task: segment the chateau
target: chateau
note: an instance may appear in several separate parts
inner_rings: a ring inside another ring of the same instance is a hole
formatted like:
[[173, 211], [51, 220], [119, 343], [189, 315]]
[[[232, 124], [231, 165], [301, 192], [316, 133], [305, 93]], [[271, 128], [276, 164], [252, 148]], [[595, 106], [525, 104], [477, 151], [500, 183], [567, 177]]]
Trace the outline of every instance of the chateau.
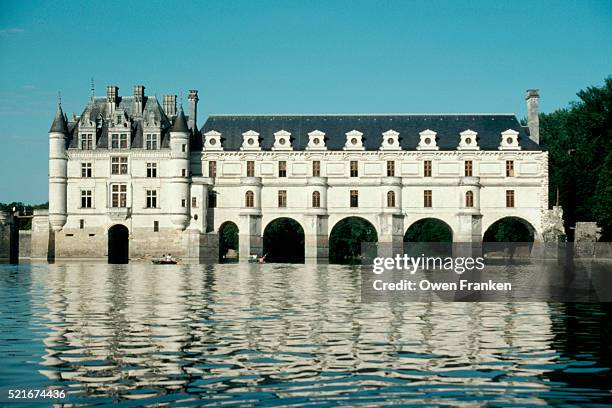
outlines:
[[59, 105], [49, 133], [49, 216], [39, 213], [34, 220], [32, 247], [46, 248], [56, 258], [90, 258], [145, 259], [169, 252], [178, 257], [203, 262], [219, 260], [219, 234], [228, 222], [236, 223], [239, 233], [239, 258], [263, 253], [263, 236], [268, 224], [281, 217], [296, 220], [303, 230], [305, 262], [328, 262], [328, 240], [334, 225], [348, 217], [362, 217], [375, 227], [379, 242], [399, 244], [410, 226], [423, 218], [435, 218], [448, 224], [455, 242], [480, 242], [490, 225], [505, 217], [517, 217], [530, 227], [536, 240], [542, 240], [548, 207], [548, 155], [538, 147], [538, 91], [527, 91], [528, 127], [522, 127], [514, 114], [480, 114], [248, 115], [211, 115], [200, 129], [197, 120], [198, 91], [189, 91], [187, 112], [177, 106], [176, 95], [164, 95], [162, 101], [145, 94], [145, 86], [138, 85], [131, 96], [121, 96], [116, 86], [109, 86], [105, 97], [92, 97], [80, 116], [67, 117]]

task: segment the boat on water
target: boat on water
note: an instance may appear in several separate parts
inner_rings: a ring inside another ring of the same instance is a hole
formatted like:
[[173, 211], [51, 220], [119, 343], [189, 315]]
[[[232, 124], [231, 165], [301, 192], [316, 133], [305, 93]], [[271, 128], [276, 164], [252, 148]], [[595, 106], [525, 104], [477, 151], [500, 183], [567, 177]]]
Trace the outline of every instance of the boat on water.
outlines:
[[173, 259], [171, 260], [159, 259], [155, 259], [151, 261], [153, 262], [151, 263], [161, 265], [172, 264], [176, 264], [179, 262]]
[[248, 262], [251, 263], [265, 263], [265, 259], [267, 255], [268, 254], [266, 254], [262, 256], [258, 256], [257, 254], [251, 254], [248, 259]]

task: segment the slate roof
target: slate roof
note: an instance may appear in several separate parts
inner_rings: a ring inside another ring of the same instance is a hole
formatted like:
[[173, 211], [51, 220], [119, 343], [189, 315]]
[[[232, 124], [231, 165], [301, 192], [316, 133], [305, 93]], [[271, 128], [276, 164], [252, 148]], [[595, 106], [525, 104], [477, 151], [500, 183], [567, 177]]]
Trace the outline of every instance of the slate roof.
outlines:
[[173, 125], [172, 126], [170, 130], [170, 132], [189, 132], [189, 130], [182, 106], [181, 106], [178, 113]]
[[[170, 129], [173, 124], [173, 118], [167, 117], [160, 105], [155, 96], [145, 96], [143, 110], [141, 115], [136, 114], [134, 100], [133, 96], [121, 97], [117, 106], [114, 112], [123, 112], [132, 120], [132, 127], [124, 130], [130, 134], [130, 148], [144, 148], [144, 136], [143, 121], [153, 118], [156, 123], [161, 123], [161, 137], [160, 148], [169, 148], [170, 144]], [[108, 108], [106, 97], [95, 97], [89, 103], [77, 121], [68, 122], [68, 129], [66, 133], [68, 134], [67, 145], [70, 148], [78, 148], [78, 130], [82, 120], [91, 120], [97, 122], [95, 142], [97, 149], [103, 149], [108, 148], [109, 136]], [[201, 146], [199, 132], [192, 136], [192, 145], [196, 146]], [[187, 122], [188, 118], [183, 114], [181, 121]]]
[[252, 129], [259, 133], [261, 150], [270, 150], [274, 143], [274, 133], [280, 130], [291, 132], [291, 143], [294, 150], [304, 150], [308, 143], [308, 133], [318, 129], [325, 133], [325, 140], [328, 150], [343, 150], [346, 140], [346, 133], [354, 129], [362, 132], [365, 149], [371, 151], [379, 150], [382, 143], [382, 133], [392, 129], [399, 133], [400, 143], [403, 150], [415, 150], [420, 139], [419, 132], [428, 129], [437, 132], [437, 143], [441, 150], [455, 150], [459, 144], [460, 132], [470, 129], [478, 133], [478, 143], [481, 150], [498, 150], [502, 132], [509, 129], [519, 132], [519, 144], [523, 150], [542, 150], [539, 146], [529, 138], [527, 131], [520, 124], [515, 115], [511, 114], [393, 114], [389, 115], [211, 115], [201, 129], [201, 134], [214, 130], [222, 134], [222, 143], [225, 150], [240, 150], [243, 138], [242, 133]]
[[53, 121], [50, 129], [49, 132], [56, 132], [66, 134], [68, 134], [68, 130], [65, 116], [60, 105], [59, 104]]

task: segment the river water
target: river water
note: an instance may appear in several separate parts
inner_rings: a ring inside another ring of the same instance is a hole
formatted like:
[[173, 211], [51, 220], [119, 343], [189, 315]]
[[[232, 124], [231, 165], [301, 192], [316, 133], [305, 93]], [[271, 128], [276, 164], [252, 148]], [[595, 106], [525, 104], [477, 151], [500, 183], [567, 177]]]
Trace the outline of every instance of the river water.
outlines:
[[53, 385], [67, 392], [66, 402], [79, 405], [116, 404], [127, 406], [166, 404], [181, 406], [208, 405], [243, 405], [378, 406], [388, 404], [523, 406], [566, 403], [585, 405], [612, 402], [612, 387], [609, 304], [489, 303], [361, 303], [360, 273], [351, 267], [257, 264], [206, 265], [70, 264], [0, 265], [0, 389], [39, 389]]

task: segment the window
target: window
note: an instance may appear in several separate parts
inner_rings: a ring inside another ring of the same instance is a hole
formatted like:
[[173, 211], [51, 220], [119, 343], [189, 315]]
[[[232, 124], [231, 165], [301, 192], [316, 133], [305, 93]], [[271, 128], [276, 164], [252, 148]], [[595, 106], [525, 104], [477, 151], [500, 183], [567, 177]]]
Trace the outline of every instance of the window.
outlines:
[[147, 178], [156, 178], [157, 176], [157, 163], [147, 163], [146, 166], [146, 174]]
[[356, 161], [350, 161], [350, 177], [358, 177], [358, 162]]
[[217, 172], [217, 162], [215, 161], [209, 161], [208, 165], [209, 177], [212, 178], [216, 178]]
[[197, 197], [192, 197], [191, 200], [191, 204], [192, 208], [197, 208]]
[[318, 191], [314, 191], [312, 195], [312, 207], [315, 208], [319, 208], [320, 206], [320, 194]]
[[111, 134], [111, 148], [114, 149], [120, 149], [118, 148], [124, 149], [128, 148], [128, 135], [126, 134]]
[[320, 161], [313, 161], [312, 165], [312, 169], [313, 177], [320, 177], [321, 172], [320, 171], [321, 166], [320, 165]]
[[92, 208], [92, 191], [90, 190], [81, 190], [81, 208]]
[[474, 195], [472, 191], [467, 191], [465, 197], [465, 206], [469, 208], [472, 208], [474, 205]]
[[128, 173], [128, 161], [127, 157], [112, 157], [111, 160], [111, 174], [116, 175], [124, 175]]
[[186, 206], [186, 199], [181, 199], [181, 207], [185, 208]]
[[429, 160], [425, 160], [424, 163], [424, 177], [431, 177], [432, 175], [432, 162]]
[[157, 150], [158, 146], [157, 139], [157, 134], [146, 134], [146, 142], [145, 146], [146, 150]]
[[249, 177], [254, 177], [255, 170], [255, 166], [254, 161], [247, 161], [246, 168], [246, 176]]
[[84, 229], [85, 221], [84, 219], [80, 219], [79, 222], [79, 229]]
[[424, 207], [432, 207], [432, 190], [424, 190]]
[[186, 169], [181, 169], [181, 175], [182, 177], [186, 177]]
[[467, 177], [472, 177], [473, 175], [473, 162], [470, 160], [466, 160], [464, 164], [464, 175]]
[[113, 184], [111, 187], [111, 207], [116, 208], [125, 208], [127, 205], [127, 184]]
[[182, 152], [186, 152], [186, 144], [182, 144], [181, 149], [182, 147]]
[[287, 191], [285, 190], [282, 190], [278, 191], [278, 207], [285, 208], [283, 207], [287, 207]]
[[93, 139], [92, 134], [81, 134], [81, 149], [84, 150], [92, 150], [93, 146]]
[[393, 208], [394, 206], [395, 208], [395, 192], [393, 191], [389, 191], [387, 194], [387, 207]]
[[146, 190], [146, 208], [157, 208], [157, 190]]
[[506, 190], [506, 207], [511, 208], [513, 208], [515, 205], [515, 199], [514, 190]]
[[279, 161], [278, 170], [278, 177], [285, 177], [287, 176], [286, 167], [286, 161]]
[[84, 178], [91, 178], [92, 176], [92, 163], [82, 163], [81, 166], [81, 177]]
[[358, 207], [358, 191], [356, 190], [350, 190], [350, 207]]
[[251, 191], [247, 191], [245, 195], [245, 207], [250, 208], [254, 207], [254, 193]]
[[217, 197], [216, 192], [212, 191], [209, 191], [208, 196], [208, 208], [216, 208], [217, 204]]
[[393, 161], [387, 161], [387, 176], [390, 177], [394, 177], [395, 175], [395, 162]]
[[507, 160], [506, 163], [506, 177], [513, 177], [514, 175], [514, 162], [511, 160]]
[[155, 232], [159, 232], [159, 221], [154, 221], [153, 224], [153, 231]]

